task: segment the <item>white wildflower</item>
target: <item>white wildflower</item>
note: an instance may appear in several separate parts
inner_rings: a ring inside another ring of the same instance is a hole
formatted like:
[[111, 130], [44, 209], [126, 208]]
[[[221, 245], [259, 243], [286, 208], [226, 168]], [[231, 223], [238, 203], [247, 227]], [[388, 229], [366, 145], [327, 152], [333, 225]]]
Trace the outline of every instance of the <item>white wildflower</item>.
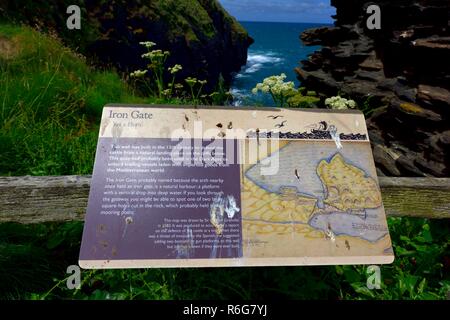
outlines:
[[175, 74], [179, 72], [181, 69], [182, 71], [182, 66], [178, 64], [176, 64], [172, 67], [168, 68], [168, 69], [171, 74]]
[[327, 98], [325, 101], [325, 105], [331, 108], [332, 109], [343, 110], [356, 107], [356, 103], [354, 100], [343, 98], [339, 96], [333, 96], [335, 97]]
[[190, 85], [193, 85], [197, 83], [199, 81], [195, 78], [189, 77], [185, 79], [185, 82]]
[[353, 100], [349, 100], [348, 103], [347, 103], [350, 108], [355, 108], [356, 106], [356, 102]]
[[133, 72], [130, 75], [131, 78], [138, 78], [143, 77], [146, 73], [147, 75], [148, 70], [137, 70]]
[[157, 45], [156, 44], [156, 43], [149, 41], [145, 41], [147, 42], [140, 42], [139, 44], [146, 47], [147, 48], [151, 48]]
[[140, 57], [150, 59], [152, 57], [151, 52], [149, 52], [144, 54]]
[[260, 91], [264, 93], [268, 93], [270, 92], [276, 95], [286, 95], [290, 93], [294, 90], [295, 86], [294, 82], [290, 81], [291, 82], [283, 82], [286, 78], [286, 74], [282, 73], [281, 75], [277, 76], [271, 76], [264, 79], [262, 83], [258, 83], [252, 91], [253, 94], [257, 94]]

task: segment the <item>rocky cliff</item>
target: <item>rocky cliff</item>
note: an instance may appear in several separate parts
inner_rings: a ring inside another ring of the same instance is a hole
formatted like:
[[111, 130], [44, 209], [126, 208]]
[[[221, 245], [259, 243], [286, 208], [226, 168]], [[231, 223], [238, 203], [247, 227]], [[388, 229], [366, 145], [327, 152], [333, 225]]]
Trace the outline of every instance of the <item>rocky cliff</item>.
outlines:
[[[221, 73], [226, 81], [230, 81], [232, 73], [238, 71], [246, 63], [248, 46], [253, 42], [242, 26], [222, 8], [217, 0], [114, 0], [110, 1], [98, 0], [62, 0], [58, 1], [38, 0], [7, 0], [0, 5], [0, 18], [15, 22], [24, 23], [39, 27], [47, 31], [52, 29], [71, 47], [92, 58], [97, 64], [113, 66], [127, 72], [144, 66], [141, 57], [144, 50], [138, 43], [142, 41], [152, 41], [158, 44], [158, 49], [169, 50], [172, 54], [168, 61], [168, 65], [177, 63], [183, 65], [182, 77], [192, 76], [209, 81], [209, 89], [214, 88]], [[66, 12], [68, 6], [73, 4], [80, 6], [82, 13], [81, 30], [67, 30], [66, 19], [70, 16]]]
[[[300, 36], [306, 45], [323, 45], [322, 49], [309, 57], [296, 71], [304, 86], [328, 95], [344, 94], [356, 99], [360, 105], [378, 106], [368, 119], [368, 126], [373, 147], [374, 156], [379, 173], [394, 176], [434, 176], [441, 177], [450, 176], [450, 0], [383, 0], [370, 2], [363, 0], [332, 0], [331, 4], [337, 8], [335, 26], [308, 30]], [[381, 30], [368, 30], [366, 26], [366, 9], [369, 4], [378, 4], [381, 9]]]

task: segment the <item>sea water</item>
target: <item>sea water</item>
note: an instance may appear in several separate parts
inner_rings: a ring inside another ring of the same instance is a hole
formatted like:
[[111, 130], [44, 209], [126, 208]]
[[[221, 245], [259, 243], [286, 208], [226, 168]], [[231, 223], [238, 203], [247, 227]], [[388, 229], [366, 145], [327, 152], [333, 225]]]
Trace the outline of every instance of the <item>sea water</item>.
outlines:
[[247, 64], [234, 77], [231, 89], [234, 99], [234, 106], [253, 105], [273, 106], [273, 102], [270, 96], [259, 93], [258, 95], [253, 95], [251, 91], [255, 87], [257, 83], [261, 82], [267, 77], [280, 74], [285, 73], [287, 77], [286, 81], [293, 81], [298, 87], [300, 84], [296, 77], [295, 68], [300, 65], [300, 61], [306, 59], [308, 55], [319, 49], [319, 46], [305, 46], [300, 39], [301, 34], [305, 29], [316, 28], [327, 24], [297, 23], [252, 22], [240, 22], [256, 42], [249, 48]]

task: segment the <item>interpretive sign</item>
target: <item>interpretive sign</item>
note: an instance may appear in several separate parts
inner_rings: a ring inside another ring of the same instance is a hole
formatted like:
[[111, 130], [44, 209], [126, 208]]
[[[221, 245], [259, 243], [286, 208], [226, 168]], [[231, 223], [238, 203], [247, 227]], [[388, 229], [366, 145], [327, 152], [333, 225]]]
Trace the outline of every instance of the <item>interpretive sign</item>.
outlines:
[[80, 254], [80, 266], [84, 268], [196, 267], [217, 266], [307, 265], [332, 264], [378, 264], [391, 263], [394, 257], [364, 117], [360, 112], [301, 109], [149, 106], [107, 105], [103, 111], [96, 157]]

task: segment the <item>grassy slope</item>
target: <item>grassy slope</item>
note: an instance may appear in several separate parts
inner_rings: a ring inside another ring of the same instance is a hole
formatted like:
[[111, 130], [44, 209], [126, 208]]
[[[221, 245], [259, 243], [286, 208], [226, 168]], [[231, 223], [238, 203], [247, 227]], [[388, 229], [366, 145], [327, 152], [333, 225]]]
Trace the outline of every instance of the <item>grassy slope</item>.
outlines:
[[162, 20], [169, 24], [168, 37], [173, 39], [183, 35], [190, 41], [198, 41], [199, 37], [209, 39], [217, 35], [211, 16], [213, 14], [221, 14], [230, 25], [233, 32], [233, 40], [246, 39], [248, 35], [247, 31], [231, 16], [225, 11], [217, 0], [137, 0], [133, 1], [115, 0], [116, 6], [109, 6], [110, 1], [102, 0], [92, 1], [87, 12], [82, 12], [82, 22], [83, 28], [77, 32], [70, 32], [65, 26], [65, 15], [61, 14], [70, 5], [79, 5], [84, 11], [87, 6], [83, 0], [62, 0], [55, 2], [44, 0], [16, 0], [10, 2], [5, 13], [0, 12], [0, 21], [24, 22], [29, 25], [42, 25], [57, 30], [67, 45], [76, 44], [77, 48], [83, 52], [88, 44], [100, 36], [96, 19], [91, 19], [96, 13], [101, 12], [101, 16], [107, 19], [117, 14], [113, 9], [124, 6], [138, 17], [143, 16], [152, 21]]
[[116, 73], [109, 71], [95, 71], [88, 67], [82, 58], [63, 46], [56, 40], [25, 27], [16, 27], [0, 24], [0, 175], [82, 174], [91, 172], [97, 136], [96, 121], [92, 123], [91, 119], [97, 119], [103, 106], [109, 102], [142, 102], [120, 78]]
[[226, 21], [230, 24], [233, 31], [233, 36], [237, 39], [245, 39], [248, 35], [247, 31], [231, 16], [225, 11], [218, 1], [204, 0], [159, 0], [154, 9], [158, 16], [164, 16], [169, 23], [171, 31], [174, 37], [184, 33], [189, 40], [196, 40], [198, 31], [208, 38], [214, 37], [217, 33], [213, 25], [213, 21], [211, 17], [212, 12], [222, 15]]

